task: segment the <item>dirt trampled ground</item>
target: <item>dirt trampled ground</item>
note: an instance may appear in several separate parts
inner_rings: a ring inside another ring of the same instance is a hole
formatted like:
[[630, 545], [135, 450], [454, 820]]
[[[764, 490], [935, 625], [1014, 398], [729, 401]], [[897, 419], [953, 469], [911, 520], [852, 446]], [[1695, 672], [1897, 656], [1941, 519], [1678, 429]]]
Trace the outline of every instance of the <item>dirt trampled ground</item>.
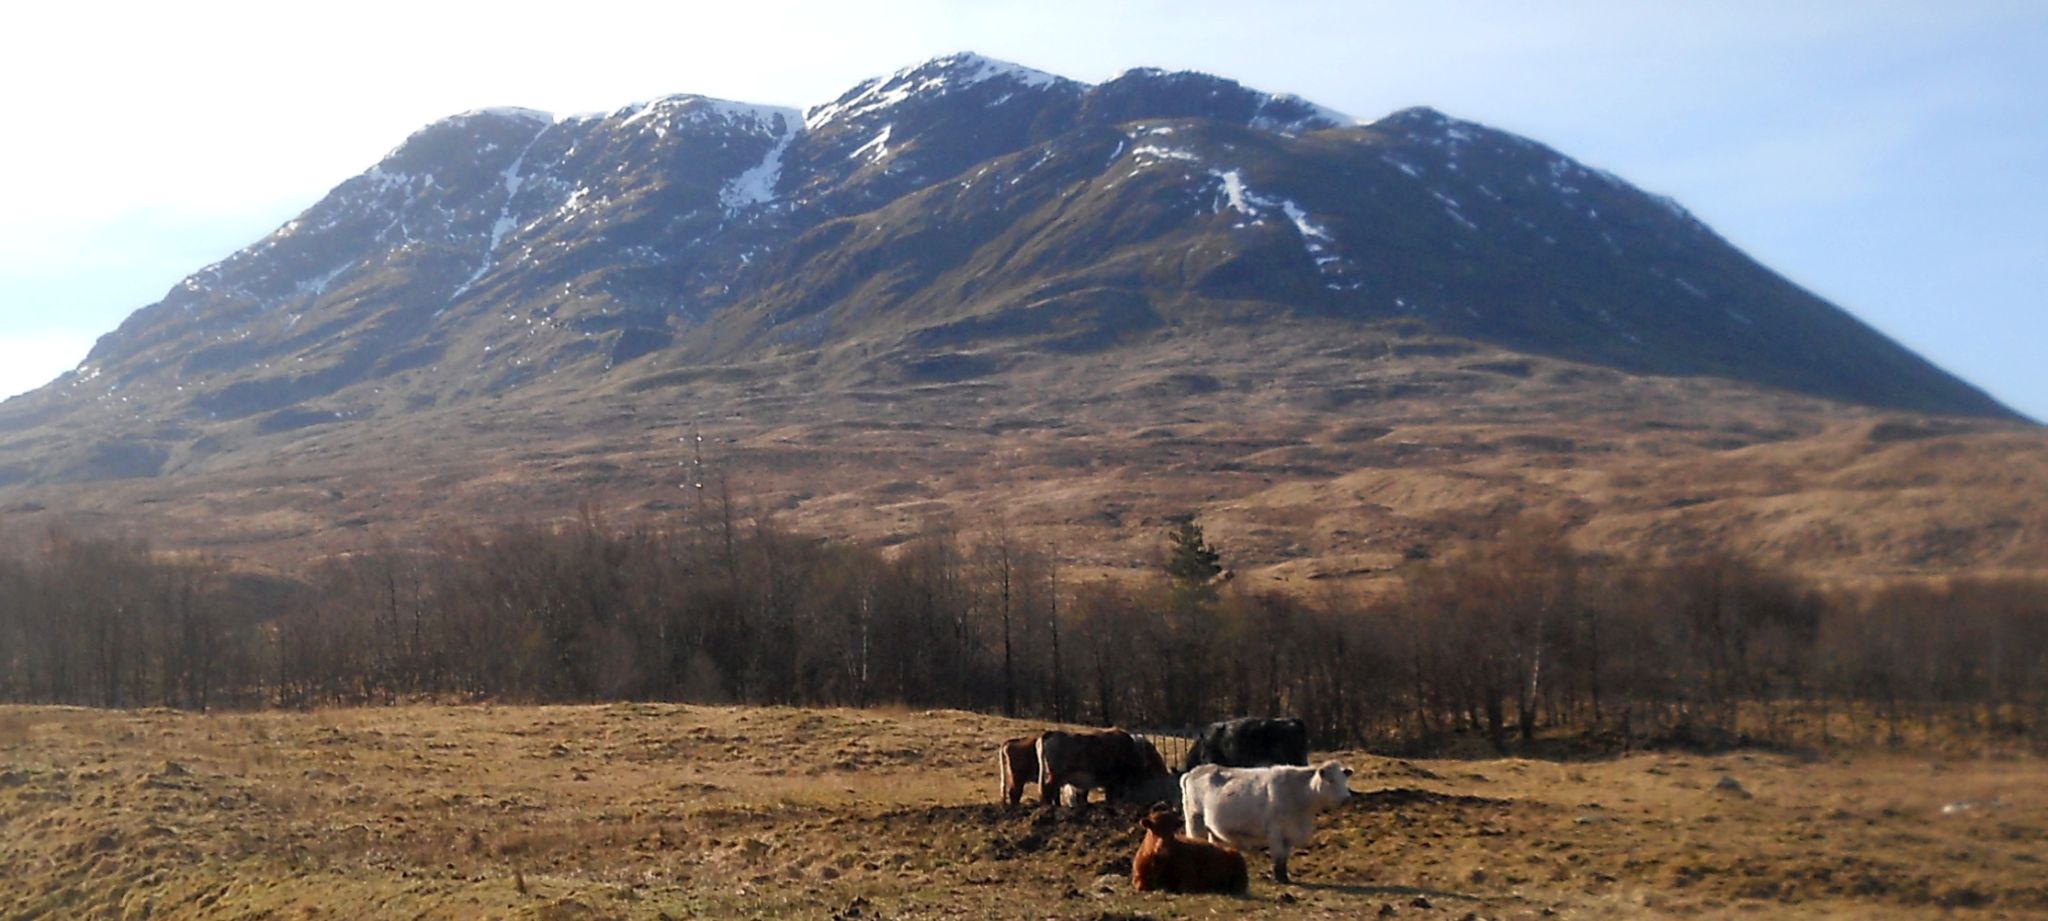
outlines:
[[1816, 759], [1764, 753], [1635, 755], [1606, 761], [1402, 761], [1343, 751], [1359, 797], [1319, 820], [1314, 845], [1291, 862], [1295, 885], [1275, 885], [1258, 854], [1249, 896], [1173, 896], [1132, 892], [1128, 865], [1139, 838], [1134, 805], [1009, 809], [996, 804], [995, 743], [1042, 725], [950, 711], [861, 711], [623, 704], [579, 707], [424, 706], [218, 715], [0, 707], [0, 918], [1005, 918], [1378, 917], [1412, 919], [1743, 917], [2042, 917], [2048, 911], [2048, 771], [2039, 760], [1862, 755]]

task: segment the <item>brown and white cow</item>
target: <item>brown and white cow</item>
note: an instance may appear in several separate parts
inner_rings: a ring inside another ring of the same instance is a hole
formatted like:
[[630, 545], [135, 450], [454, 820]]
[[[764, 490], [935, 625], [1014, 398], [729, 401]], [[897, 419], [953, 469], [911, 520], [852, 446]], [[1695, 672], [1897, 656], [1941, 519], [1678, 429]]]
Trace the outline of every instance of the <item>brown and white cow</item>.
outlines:
[[1171, 777], [1162, 758], [1150, 742], [1119, 729], [1076, 732], [1049, 730], [1039, 737], [1036, 749], [1042, 804], [1055, 803], [1063, 787], [1075, 790], [1077, 804], [1086, 805], [1090, 790], [1102, 789], [1109, 800], [1123, 799], [1156, 786], [1158, 779]]
[[1037, 751], [1038, 736], [1024, 736], [1006, 740], [1000, 747], [998, 753], [1000, 784], [1000, 794], [1009, 805], [1014, 807], [1020, 803], [1025, 784], [1038, 782], [1040, 772]]
[[1350, 797], [1349, 780], [1352, 771], [1335, 760], [1315, 766], [1278, 766], [1243, 768], [1202, 765], [1185, 772], [1180, 778], [1186, 834], [1192, 838], [1220, 841], [1242, 850], [1263, 846], [1272, 860], [1275, 882], [1288, 883], [1286, 862], [1290, 852], [1310, 842], [1315, 814], [1344, 802]]
[[1133, 885], [1139, 891], [1161, 891], [1179, 893], [1222, 892], [1242, 894], [1248, 890], [1248, 873], [1246, 861], [1238, 851], [1226, 846], [1180, 835], [1179, 821], [1171, 809], [1157, 808], [1141, 819], [1140, 824], [1146, 834], [1133, 860], [1132, 873]]

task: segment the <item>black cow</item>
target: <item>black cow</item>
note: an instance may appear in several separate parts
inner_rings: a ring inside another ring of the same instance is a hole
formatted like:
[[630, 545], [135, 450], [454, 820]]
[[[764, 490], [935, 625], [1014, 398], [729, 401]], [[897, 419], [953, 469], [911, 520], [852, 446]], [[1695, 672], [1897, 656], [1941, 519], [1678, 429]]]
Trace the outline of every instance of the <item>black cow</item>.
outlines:
[[1248, 717], [1209, 724], [1197, 737], [1185, 758], [1183, 771], [1204, 764], [1214, 764], [1233, 767], [1256, 767], [1280, 764], [1307, 765], [1309, 748], [1305, 724], [1299, 718], [1275, 719]]

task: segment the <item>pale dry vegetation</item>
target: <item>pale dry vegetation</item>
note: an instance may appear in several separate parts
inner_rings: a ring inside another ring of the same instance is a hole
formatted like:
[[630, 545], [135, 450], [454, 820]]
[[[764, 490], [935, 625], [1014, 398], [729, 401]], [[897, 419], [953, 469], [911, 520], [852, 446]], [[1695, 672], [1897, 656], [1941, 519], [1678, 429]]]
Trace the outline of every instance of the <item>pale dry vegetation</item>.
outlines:
[[57, 520], [90, 533], [146, 534], [161, 544], [294, 571], [304, 560], [388, 542], [412, 546], [450, 523], [487, 528], [515, 519], [570, 520], [588, 505], [628, 528], [702, 511], [701, 473], [714, 467], [757, 512], [788, 529], [889, 547], [914, 538], [936, 520], [970, 528], [998, 522], [1086, 577], [1144, 570], [1171, 515], [1197, 513], [1243, 579], [1287, 587], [1398, 584], [1411, 551], [1439, 552], [1529, 512], [1570, 522], [1573, 545], [1588, 552], [1679, 557], [1713, 547], [1830, 579], [2048, 571], [2048, 434], [2018, 422], [1930, 418], [1833, 403], [1713, 378], [1653, 378], [1485, 348], [1438, 349], [1450, 342], [1409, 330], [1279, 320], [1127, 345], [1117, 357], [1026, 355], [983, 379], [939, 386], [892, 381], [851, 353], [787, 356], [735, 377], [728, 367], [620, 383], [613, 391], [538, 386], [494, 402], [433, 408], [257, 437], [154, 478], [6, 488], [0, 519], [30, 532]]
[[996, 804], [993, 743], [1040, 725], [950, 711], [741, 708], [619, 704], [572, 707], [410, 706], [204, 716], [166, 711], [0, 708], [0, 918], [677, 918], [699, 916], [831, 918], [1175, 918], [1179, 917], [1622, 918], [1734, 915], [1805, 918], [2030, 917], [2048, 911], [2048, 784], [2039, 760], [1883, 756], [1818, 761], [1757, 752], [1640, 754], [1607, 761], [1405, 761], [1347, 752], [1359, 798], [1321, 820], [1314, 847], [1299, 857], [1294, 887], [1256, 877], [1249, 897], [1141, 895], [1130, 890], [1127, 865], [1139, 838], [1132, 806], [1008, 810]]

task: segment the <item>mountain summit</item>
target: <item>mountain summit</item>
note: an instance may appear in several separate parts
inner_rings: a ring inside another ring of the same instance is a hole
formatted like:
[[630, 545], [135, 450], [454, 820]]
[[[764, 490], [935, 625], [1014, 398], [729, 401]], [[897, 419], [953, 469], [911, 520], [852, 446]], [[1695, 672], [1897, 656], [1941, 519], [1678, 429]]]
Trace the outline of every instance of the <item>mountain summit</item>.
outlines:
[[[1349, 348], [1354, 375], [1403, 357], [1493, 354], [1486, 368], [1578, 368], [1555, 380], [1719, 380], [1785, 399], [2007, 420], [2011, 411], [1739, 252], [1676, 204], [1533, 141], [1420, 107], [1368, 122], [1208, 74], [1135, 69], [1095, 86], [971, 54], [953, 54], [866, 81], [807, 111], [682, 94], [567, 119], [522, 109], [477, 110], [427, 125], [277, 231], [191, 276], [102, 338], [75, 372], [0, 406], [0, 486], [233, 474], [315, 457], [330, 465], [442, 461], [439, 437], [396, 454], [376, 447], [431, 419], [492, 417], [471, 430], [515, 431], [532, 421], [628, 411], [729, 418], [772, 385], [795, 389], [822, 411], [832, 397], [882, 402], [931, 386], [1096, 388], [1061, 397], [1070, 412], [1166, 383], [1201, 399], [1221, 347], [1280, 342], [1248, 360], [1280, 361], [1290, 348]], [[1336, 367], [1304, 400], [1327, 409], [1430, 393], [1455, 413], [1458, 387], [1359, 384]], [[669, 402], [714, 383], [734, 386], [725, 408]], [[1181, 356], [1187, 378], [1139, 371], [1139, 354]], [[1274, 365], [1253, 377], [1300, 381], [1301, 367]]]
[[1265, 94], [1207, 74], [1135, 69], [1096, 87], [972, 54], [951, 55], [867, 81], [806, 112], [682, 95], [568, 120], [516, 108], [468, 112], [428, 126], [269, 237], [193, 275], [103, 339], [79, 368], [7, 412], [51, 418], [118, 402], [136, 419], [254, 420], [259, 430], [383, 411], [363, 391], [405, 391], [415, 405], [503, 392], [551, 375], [619, 373], [622, 365], [735, 358], [762, 349], [863, 343], [885, 352], [935, 341], [965, 347], [1034, 339], [1023, 331], [1052, 324], [1065, 347], [1106, 347], [1120, 334], [1173, 322], [1195, 302], [1230, 305], [1225, 319], [1273, 311], [1374, 320], [1405, 316], [1446, 334], [1643, 373], [1726, 376], [1848, 401], [1938, 412], [2003, 415], [2004, 408], [1738, 253], [1679, 207], [1530, 141], [1418, 107], [1365, 124], [1296, 97]]

